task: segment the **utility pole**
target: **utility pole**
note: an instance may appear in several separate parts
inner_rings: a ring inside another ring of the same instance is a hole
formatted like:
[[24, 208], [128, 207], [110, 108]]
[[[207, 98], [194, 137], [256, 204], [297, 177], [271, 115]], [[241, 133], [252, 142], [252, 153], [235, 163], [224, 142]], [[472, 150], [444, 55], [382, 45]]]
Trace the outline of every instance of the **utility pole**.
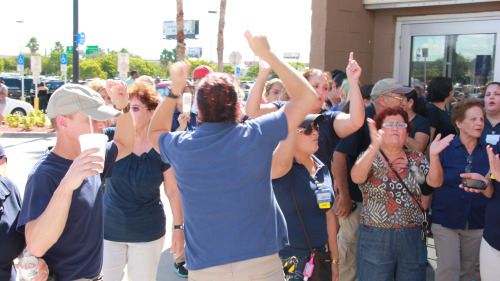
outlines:
[[78, 84], [79, 82], [79, 52], [77, 48], [78, 46], [77, 38], [78, 32], [78, 0], [73, 0], [73, 53], [73, 83]]

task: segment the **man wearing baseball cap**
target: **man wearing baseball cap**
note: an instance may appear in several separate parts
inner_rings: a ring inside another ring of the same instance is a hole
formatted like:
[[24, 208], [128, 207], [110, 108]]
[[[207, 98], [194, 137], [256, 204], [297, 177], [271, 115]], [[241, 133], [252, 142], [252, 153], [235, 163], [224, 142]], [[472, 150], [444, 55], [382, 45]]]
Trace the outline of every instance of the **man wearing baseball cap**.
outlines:
[[[352, 167], [360, 153], [366, 150], [370, 144], [370, 136], [367, 122], [365, 121], [362, 127], [356, 132], [340, 141], [336, 147], [333, 159], [332, 172], [334, 176], [334, 189], [336, 194], [335, 201], [335, 212], [339, 219], [340, 228], [338, 244], [339, 250], [339, 256], [342, 261], [339, 265], [339, 276], [340, 280], [356, 280], [356, 250], [358, 235], [359, 222], [361, 218], [361, 213], [362, 195], [357, 185], [352, 182], [350, 174]], [[373, 103], [369, 106], [365, 107], [365, 117], [373, 119], [376, 114], [386, 108], [391, 107], [401, 106], [406, 102], [405, 95], [413, 91], [413, 89], [408, 87], [403, 86], [393, 79], [382, 79], [375, 84], [370, 95]]]
[[191, 112], [198, 114], [196, 91], [201, 80], [209, 74], [214, 72], [213, 69], [208, 66], [204, 65], [200, 65], [194, 69], [193, 74], [194, 84], [195, 94], [193, 98], [193, 102]]
[[[114, 163], [132, 152], [135, 135], [134, 120], [129, 112], [128, 97], [125, 83], [108, 81], [109, 93], [117, 109], [106, 106], [99, 93], [85, 86], [74, 84], [66, 84], [54, 92], [48, 104], [47, 115], [56, 130], [57, 137], [55, 146], [44, 154], [33, 168], [27, 180], [23, 205], [17, 227], [18, 231], [25, 233], [28, 251], [34, 255], [45, 259], [52, 274], [60, 281], [75, 280], [102, 280], [101, 272], [103, 257], [103, 220], [101, 179], [111, 176]], [[118, 117], [114, 140], [107, 145], [103, 172], [99, 175], [98, 170], [103, 168], [101, 157], [92, 154], [98, 152], [98, 148], [81, 151], [78, 139], [80, 135], [91, 133], [91, 121], [95, 132], [102, 122], [114, 117]]]

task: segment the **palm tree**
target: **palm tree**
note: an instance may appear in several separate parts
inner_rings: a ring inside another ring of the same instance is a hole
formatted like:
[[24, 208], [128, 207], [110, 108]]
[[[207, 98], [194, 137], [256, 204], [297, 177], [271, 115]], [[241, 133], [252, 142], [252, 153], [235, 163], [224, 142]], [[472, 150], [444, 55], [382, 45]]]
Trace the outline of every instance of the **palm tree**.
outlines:
[[219, 28], [218, 35], [217, 56], [218, 54], [218, 66], [217, 71], [219, 72], [223, 72], [223, 59], [224, 43], [223, 34], [225, 23], [226, 0], [221, 0], [220, 11]]
[[36, 38], [34, 37], [32, 37], [29, 41], [27, 45], [25, 46], [29, 48], [32, 55], [35, 55], [39, 48], [39, 45]]
[[64, 52], [64, 48], [60, 41], [56, 41], [58, 42], [55, 42], [55, 45], [53, 51], [56, 52]]
[[183, 15], [183, 0], [176, 0], [177, 2], [177, 20], [176, 18], [177, 24], [177, 57], [179, 61], [183, 61], [185, 57], [185, 44], [184, 40], [185, 38], [183, 22], [184, 22]]

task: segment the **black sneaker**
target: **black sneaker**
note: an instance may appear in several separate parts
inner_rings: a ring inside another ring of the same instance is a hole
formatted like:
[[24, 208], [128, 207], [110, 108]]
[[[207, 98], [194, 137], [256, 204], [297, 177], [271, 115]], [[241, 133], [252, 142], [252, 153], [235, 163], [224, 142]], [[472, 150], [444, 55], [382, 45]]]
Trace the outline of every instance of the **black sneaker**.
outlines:
[[180, 277], [187, 278], [188, 276], [188, 271], [184, 266], [185, 262], [177, 263], [174, 262], [174, 270]]

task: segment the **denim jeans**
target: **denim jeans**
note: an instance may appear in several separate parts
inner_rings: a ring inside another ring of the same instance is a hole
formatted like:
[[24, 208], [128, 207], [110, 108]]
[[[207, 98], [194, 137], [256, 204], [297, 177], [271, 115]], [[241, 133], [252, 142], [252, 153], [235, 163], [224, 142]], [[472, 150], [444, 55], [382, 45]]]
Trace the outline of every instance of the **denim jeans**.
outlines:
[[361, 281], [367, 280], [388, 281], [398, 280], [410, 281], [414, 280], [419, 281], [426, 279], [427, 248], [424, 240], [422, 240], [420, 227], [404, 228], [381, 228], [365, 226], [361, 224], [359, 228], [359, 234], [357, 246], [357, 259], [356, 264], [358, 280]]
[[[302, 281], [304, 277], [303, 274], [304, 269], [305, 265], [309, 260], [309, 258], [307, 257], [297, 257], [298, 261], [298, 263], [295, 269], [292, 273], [287, 273], [286, 277], [285, 275], [287, 281]], [[291, 257], [289, 256], [280, 256], [281, 259], [283, 264], [284, 264], [287, 259]]]

